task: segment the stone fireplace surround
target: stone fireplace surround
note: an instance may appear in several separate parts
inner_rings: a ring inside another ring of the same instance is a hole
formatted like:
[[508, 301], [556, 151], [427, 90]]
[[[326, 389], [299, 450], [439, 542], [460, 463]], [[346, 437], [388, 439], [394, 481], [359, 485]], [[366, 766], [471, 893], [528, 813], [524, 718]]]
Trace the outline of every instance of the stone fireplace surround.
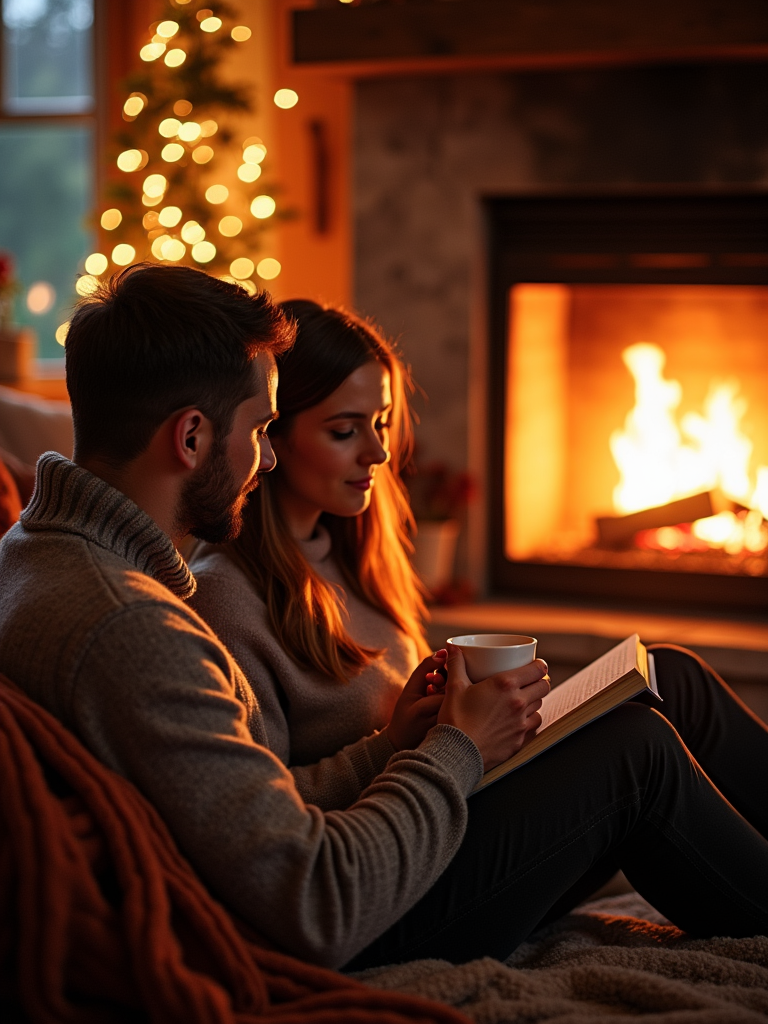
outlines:
[[[487, 314], [486, 245], [482, 207], [483, 197], [680, 190], [690, 195], [728, 189], [765, 193], [768, 188], [768, 63], [736, 62], [555, 71], [491, 72], [368, 79], [356, 83], [353, 154], [355, 303], [396, 337], [427, 399], [417, 401], [419, 450], [424, 458], [472, 470], [487, 495]], [[472, 506], [459, 555], [458, 573], [472, 578], [482, 597], [488, 597], [487, 509], [482, 499]], [[732, 647], [752, 651], [745, 676], [768, 678], [768, 627], [753, 623], [749, 637], [732, 637]], [[435, 628], [457, 632], [462, 612], [436, 614]], [[675, 623], [647, 638], [671, 639]]]

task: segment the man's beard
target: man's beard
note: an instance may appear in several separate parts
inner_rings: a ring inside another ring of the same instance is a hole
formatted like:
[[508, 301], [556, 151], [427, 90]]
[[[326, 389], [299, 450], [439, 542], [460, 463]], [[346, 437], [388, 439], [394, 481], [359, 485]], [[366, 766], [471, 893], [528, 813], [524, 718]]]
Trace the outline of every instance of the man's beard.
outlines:
[[256, 475], [242, 487], [237, 486], [227, 455], [225, 438], [215, 437], [209, 455], [205, 462], [184, 484], [180, 498], [177, 520], [182, 532], [188, 532], [198, 539], [214, 544], [224, 543], [236, 539], [242, 529], [243, 511], [249, 493], [258, 485], [259, 479]]

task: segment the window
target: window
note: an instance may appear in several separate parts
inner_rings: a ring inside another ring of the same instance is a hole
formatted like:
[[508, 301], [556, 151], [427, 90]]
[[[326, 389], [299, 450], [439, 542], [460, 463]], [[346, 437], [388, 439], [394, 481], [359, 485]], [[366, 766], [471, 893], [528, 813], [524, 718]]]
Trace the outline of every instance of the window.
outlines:
[[64, 353], [54, 337], [57, 326], [67, 319], [76, 296], [73, 284], [82, 260], [92, 248], [93, 234], [88, 225], [94, 194], [94, 152], [95, 116], [93, 0], [2, 0], [2, 17], [0, 135], [0, 248], [13, 254], [20, 288], [15, 310], [15, 323], [32, 326], [38, 337], [38, 357], [57, 360]]

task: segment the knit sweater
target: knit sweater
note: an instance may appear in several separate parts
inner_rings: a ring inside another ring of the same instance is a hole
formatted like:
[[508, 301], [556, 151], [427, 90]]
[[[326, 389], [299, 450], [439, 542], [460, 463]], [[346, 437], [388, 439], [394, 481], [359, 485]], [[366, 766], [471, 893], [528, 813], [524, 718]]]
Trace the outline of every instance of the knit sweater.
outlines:
[[383, 654], [343, 684], [317, 671], [299, 666], [276, 638], [268, 620], [266, 606], [247, 579], [222, 550], [207, 548], [191, 561], [198, 587], [190, 603], [214, 630], [244, 672], [259, 702], [270, 748], [290, 769], [303, 800], [329, 810], [348, 807], [383, 769], [395, 750], [381, 731], [388, 722], [398, 695], [418, 660], [415, 643], [387, 617], [344, 588], [342, 575], [331, 555], [331, 535], [320, 525], [314, 538], [301, 544], [302, 551], [318, 573], [335, 585], [348, 617], [345, 623], [352, 638], [363, 645], [383, 650]]
[[480, 753], [466, 734], [450, 726], [435, 726], [417, 751], [398, 752], [349, 809], [327, 813], [302, 801], [289, 770], [265, 747], [266, 733], [257, 700], [232, 656], [186, 601], [194, 591], [194, 578], [167, 536], [133, 502], [92, 474], [52, 452], [40, 457], [35, 495], [20, 519], [0, 543], [0, 670], [78, 735], [101, 761], [133, 782], [157, 807], [180, 847], [215, 894], [277, 946], [307, 960], [338, 968], [390, 926], [426, 892], [457, 851], [466, 825], [466, 796], [483, 773]]

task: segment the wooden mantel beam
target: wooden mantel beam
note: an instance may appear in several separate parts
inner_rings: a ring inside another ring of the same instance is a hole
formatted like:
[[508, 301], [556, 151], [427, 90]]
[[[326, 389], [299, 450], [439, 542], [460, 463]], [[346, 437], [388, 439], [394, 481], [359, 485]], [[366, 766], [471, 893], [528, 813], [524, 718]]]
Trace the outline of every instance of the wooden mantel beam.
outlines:
[[320, 66], [353, 74], [373, 74], [414, 70], [449, 70], [455, 67], [526, 67], [701, 59], [768, 58], [768, 0], [408, 0], [398, 3], [324, 6], [292, 10], [293, 63], [298, 66]]

